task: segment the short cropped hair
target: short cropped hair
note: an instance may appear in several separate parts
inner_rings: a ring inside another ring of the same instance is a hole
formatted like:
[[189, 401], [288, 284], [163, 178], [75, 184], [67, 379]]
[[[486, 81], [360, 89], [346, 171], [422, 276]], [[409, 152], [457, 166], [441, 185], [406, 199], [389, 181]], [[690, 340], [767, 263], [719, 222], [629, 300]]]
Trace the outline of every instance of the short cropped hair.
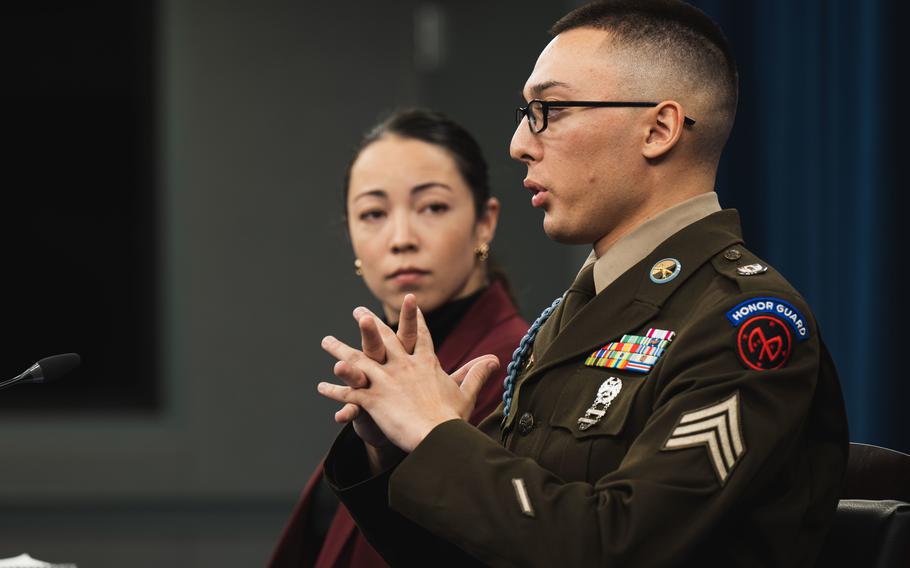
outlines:
[[575, 9], [555, 23], [549, 31], [554, 36], [576, 28], [591, 28], [609, 31], [617, 45], [642, 52], [670, 63], [673, 69], [678, 69], [687, 84], [700, 86], [709, 93], [721, 115], [717, 142], [723, 147], [735, 116], [738, 94], [738, 75], [735, 60], [727, 38], [711, 18], [695, 7], [680, 0], [602, 0]]

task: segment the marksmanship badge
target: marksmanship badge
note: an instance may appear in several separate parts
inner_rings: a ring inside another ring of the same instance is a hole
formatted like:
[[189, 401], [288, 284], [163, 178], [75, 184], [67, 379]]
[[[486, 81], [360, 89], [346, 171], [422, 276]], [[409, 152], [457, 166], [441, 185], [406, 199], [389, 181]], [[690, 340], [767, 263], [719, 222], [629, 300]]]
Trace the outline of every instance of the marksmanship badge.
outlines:
[[610, 377], [602, 383], [599, 388], [593, 404], [586, 411], [584, 416], [578, 419], [578, 428], [583, 431], [586, 430], [600, 421], [613, 401], [620, 392], [622, 388], [622, 384], [621, 380], [615, 377]]

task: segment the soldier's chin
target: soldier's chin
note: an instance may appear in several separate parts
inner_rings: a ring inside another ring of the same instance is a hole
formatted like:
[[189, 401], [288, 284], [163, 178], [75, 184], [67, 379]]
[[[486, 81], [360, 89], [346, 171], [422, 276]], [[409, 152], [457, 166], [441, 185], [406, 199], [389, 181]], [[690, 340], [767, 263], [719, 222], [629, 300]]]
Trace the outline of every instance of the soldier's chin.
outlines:
[[546, 214], [543, 221], [543, 228], [546, 235], [553, 241], [563, 244], [591, 244], [592, 241], [586, 235], [582, 233], [576, 228], [558, 223], [555, 219], [551, 218], [549, 214]]

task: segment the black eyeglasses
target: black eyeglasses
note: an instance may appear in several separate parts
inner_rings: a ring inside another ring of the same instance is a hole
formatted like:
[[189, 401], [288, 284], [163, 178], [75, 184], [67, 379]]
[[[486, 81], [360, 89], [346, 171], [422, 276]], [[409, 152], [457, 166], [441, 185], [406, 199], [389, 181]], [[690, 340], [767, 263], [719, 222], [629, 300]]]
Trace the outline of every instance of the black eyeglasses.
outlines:
[[[527, 106], [516, 108], [516, 124], [520, 123], [527, 116], [529, 128], [533, 134], [538, 134], [544, 131], [548, 125], [549, 109], [554, 108], [579, 107], [656, 107], [659, 103], [653, 102], [624, 102], [602, 101], [545, 101], [536, 99], [529, 102]], [[685, 126], [691, 126], [695, 124], [695, 120], [685, 116], [684, 121]]]

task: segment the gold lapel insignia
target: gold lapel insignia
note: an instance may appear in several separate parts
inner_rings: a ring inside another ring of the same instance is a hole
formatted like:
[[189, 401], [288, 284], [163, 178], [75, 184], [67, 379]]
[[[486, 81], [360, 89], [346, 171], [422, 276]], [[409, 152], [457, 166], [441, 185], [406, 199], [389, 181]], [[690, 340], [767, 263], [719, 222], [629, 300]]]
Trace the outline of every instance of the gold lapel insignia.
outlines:
[[681, 264], [679, 260], [672, 258], [666, 258], [659, 261], [653, 265], [650, 271], [650, 278], [652, 282], [659, 284], [668, 283], [677, 277], [681, 270]]

